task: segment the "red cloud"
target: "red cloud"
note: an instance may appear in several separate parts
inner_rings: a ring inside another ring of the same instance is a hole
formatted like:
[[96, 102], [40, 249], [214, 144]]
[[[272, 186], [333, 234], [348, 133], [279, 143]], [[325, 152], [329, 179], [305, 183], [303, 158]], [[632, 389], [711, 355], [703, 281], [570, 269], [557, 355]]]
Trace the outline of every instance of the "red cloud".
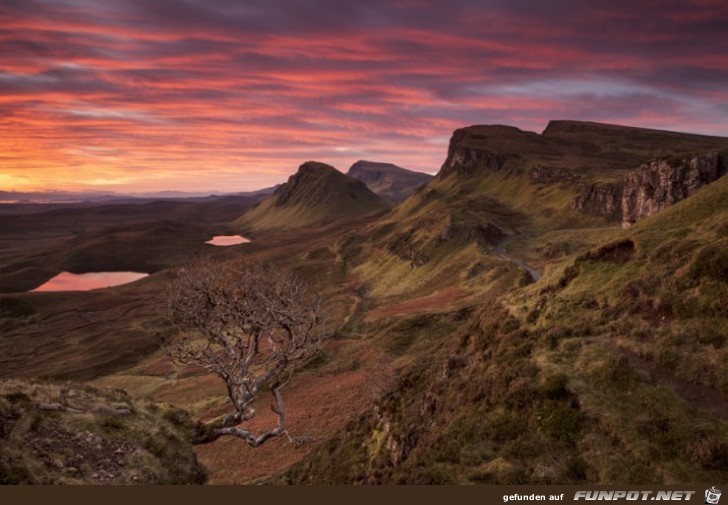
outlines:
[[436, 171], [446, 154], [442, 141], [457, 127], [475, 123], [508, 123], [538, 131], [553, 117], [608, 121], [728, 135], [725, 83], [728, 78], [728, 57], [720, 24], [728, 19], [724, 2], [697, 1], [659, 11], [611, 2], [573, 2], [572, 8], [557, 13], [538, 2], [492, 2], [486, 10], [477, 2], [454, 2], [446, 9], [428, 2], [373, 3], [365, 12], [328, 0], [319, 0], [319, 7], [290, 13], [284, 2], [244, 14], [228, 10], [228, 4], [213, 1], [180, 9], [178, 4], [136, 2], [99, 4], [27, 2], [0, 12], [0, 181], [19, 189], [100, 187], [112, 189], [199, 189], [201, 180], [212, 189], [253, 189], [283, 181], [305, 159], [320, 159], [344, 169], [359, 158], [379, 159], [415, 169]]

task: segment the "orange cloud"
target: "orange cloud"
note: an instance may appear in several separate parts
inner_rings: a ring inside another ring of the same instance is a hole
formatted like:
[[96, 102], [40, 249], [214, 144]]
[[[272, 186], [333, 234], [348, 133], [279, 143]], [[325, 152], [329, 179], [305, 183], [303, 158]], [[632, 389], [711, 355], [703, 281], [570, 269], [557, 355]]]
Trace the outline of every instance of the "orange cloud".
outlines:
[[535, 0], [520, 2], [453, 1], [446, 8], [434, 2], [379, 2], [362, 5], [320, 0], [304, 7], [282, 0], [246, 10], [222, 1], [178, 3], [135, 0], [94, 4], [67, 0], [50, 3], [31, 0], [0, 7], [0, 184], [3, 189], [106, 189], [132, 191], [171, 189], [250, 190], [282, 182], [303, 161], [316, 158], [344, 169], [359, 158], [376, 159], [434, 173], [445, 157], [444, 139], [456, 128], [473, 123], [508, 123], [538, 131], [549, 118], [575, 118], [728, 135], [725, 83], [728, 79], [728, 63], [720, 21], [728, 21], [728, 11], [721, 2], [693, 2], [656, 11], [650, 0], [642, 7], [610, 2], [567, 2], [572, 7], [557, 13]]

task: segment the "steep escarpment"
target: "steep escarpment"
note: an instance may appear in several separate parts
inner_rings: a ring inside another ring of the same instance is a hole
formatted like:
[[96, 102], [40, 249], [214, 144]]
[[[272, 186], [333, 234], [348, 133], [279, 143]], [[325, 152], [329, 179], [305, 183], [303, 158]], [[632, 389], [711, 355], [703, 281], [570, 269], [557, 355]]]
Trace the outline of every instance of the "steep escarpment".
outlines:
[[574, 209], [595, 215], [605, 216], [611, 220], [617, 221], [621, 219], [623, 214], [622, 207], [622, 198], [624, 190], [623, 184], [619, 183], [609, 183], [605, 184], [580, 184], [581, 193], [571, 201], [570, 208]]
[[620, 181], [609, 183], [580, 184], [580, 193], [570, 204], [571, 208], [592, 214], [605, 216], [616, 221], [620, 221], [626, 227], [645, 217], [652, 215], [690, 196], [701, 187], [717, 180], [728, 172], [728, 153], [711, 152], [687, 157], [660, 158], [649, 161], [630, 173]]
[[447, 156], [438, 175], [443, 179], [454, 174], [463, 175], [473, 174], [476, 168], [483, 168], [493, 171], [498, 171], [506, 167], [508, 161], [516, 162], [532, 157], [551, 157], [560, 155], [557, 145], [535, 133], [524, 131], [514, 127], [499, 125], [475, 125], [454, 131], [449, 144]]
[[236, 225], [249, 230], [282, 229], [329, 223], [337, 220], [356, 218], [387, 209], [388, 205], [362, 182], [340, 172], [330, 165], [310, 161], [301, 165], [296, 174], [292, 175], [286, 183], [278, 187], [272, 195], [235, 221]]
[[714, 152], [683, 159], [660, 159], [652, 161], [630, 174], [624, 184], [621, 201], [623, 225], [628, 226], [645, 217], [649, 216], [690, 196], [701, 187], [717, 180], [728, 172], [728, 153]]
[[515, 127], [499, 125], [476, 125], [456, 130], [452, 135], [447, 157], [441, 173], [446, 175], [455, 169], [467, 170], [479, 162], [484, 162], [496, 169], [505, 167], [514, 170], [537, 170], [533, 175], [564, 180], [576, 176], [598, 182], [621, 179], [628, 172], [653, 159], [671, 156], [684, 156], [728, 149], [728, 139], [724, 138], [591, 122], [559, 120], [550, 122], [541, 134], [521, 130]]
[[506, 159], [502, 156], [478, 146], [467, 145], [474, 140], [488, 138], [483, 134], [478, 134], [471, 129], [455, 130], [449, 145], [447, 157], [438, 175], [442, 178], [455, 174], [461, 175], [471, 173], [477, 165], [481, 165], [490, 170], [495, 171], [500, 171], [503, 167]]
[[[694, 193], [697, 188], [714, 181], [725, 173], [728, 139], [724, 138], [596, 123], [572, 121], [551, 121], [541, 135], [505, 126], [473, 126], [456, 130], [451, 139], [447, 157], [438, 176], [443, 181], [454, 176], [461, 179], [470, 177], [469, 184], [484, 190], [508, 203], [552, 213], [556, 210], [566, 217], [569, 209], [585, 215], [623, 223], [627, 225], [675, 203]], [[478, 183], [485, 179], [490, 179], [490, 188], [481, 188]], [[513, 188], [504, 192], [505, 184]]]
[[[614, 484], [628, 482], [662, 484], [721, 479], [728, 471], [728, 382], [726, 378], [728, 274], [728, 178], [724, 178], [650, 219], [616, 232], [613, 238], [554, 266], [540, 282], [525, 288], [485, 292], [468, 309], [429, 320], [411, 318], [419, 334], [430, 332], [429, 345], [411, 351], [398, 379], [368, 412], [292, 467], [280, 480], [291, 483], [458, 484]], [[438, 337], [436, 329], [447, 318], [461, 322], [456, 329]]]
[[360, 160], [353, 164], [347, 173], [348, 176], [364, 182], [370, 190], [386, 200], [396, 204], [403, 201], [411, 195], [416, 189], [432, 180], [433, 176], [425, 173], [408, 170], [390, 163], [383, 163]]
[[[485, 223], [498, 226], [504, 235], [518, 232], [529, 220], [531, 225], [555, 227], [596, 226], [604, 221], [604, 217], [578, 212], [568, 204], [579, 195], [579, 186], [591, 184], [604, 173], [612, 177], [621, 169], [613, 169], [611, 163], [595, 155], [581, 143], [551, 138], [512, 127], [499, 125], [476, 125], [456, 130], [451, 138], [446, 159], [435, 179], [423, 190], [417, 192], [395, 211], [395, 217], [400, 223], [415, 215], [430, 214], [434, 217], [446, 215], [466, 201], [477, 202], [469, 208], [475, 212], [467, 225], [476, 230], [481, 223], [485, 229]], [[530, 219], [520, 219], [517, 226], [503, 226], [492, 219], [498, 214], [485, 207], [479, 208], [477, 204], [485, 196], [499, 203], [499, 209], [508, 209], [508, 215], [530, 215]]]

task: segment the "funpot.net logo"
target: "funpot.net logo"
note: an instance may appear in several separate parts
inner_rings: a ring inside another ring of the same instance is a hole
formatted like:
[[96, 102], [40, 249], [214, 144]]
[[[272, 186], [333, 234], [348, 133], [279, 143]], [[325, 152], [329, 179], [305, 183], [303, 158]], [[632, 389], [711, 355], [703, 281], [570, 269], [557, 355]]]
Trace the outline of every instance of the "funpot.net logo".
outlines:
[[622, 500], [633, 501], [690, 501], [692, 496], [696, 494], [696, 490], [669, 490], [663, 491], [641, 490], [633, 490], [587, 491], [582, 490], [575, 493], [573, 501], [618, 501]]
[[722, 491], [713, 486], [713, 487], [705, 491], [705, 503], [711, 505], [717, 505], [720, 499]]

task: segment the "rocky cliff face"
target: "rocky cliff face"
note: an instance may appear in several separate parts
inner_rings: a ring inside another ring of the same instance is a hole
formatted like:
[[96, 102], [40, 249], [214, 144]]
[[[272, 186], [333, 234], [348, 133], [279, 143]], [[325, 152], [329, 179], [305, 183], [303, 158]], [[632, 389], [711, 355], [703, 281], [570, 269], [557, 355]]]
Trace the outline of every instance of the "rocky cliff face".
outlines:
[[443, 166], [440, 173], [444, 178], [454, 173], [463, 174], [471, 173], [476, 166], [481, 165], [493, 171], [497, 171], [503, 168], [504, 161], [502, 157], [492, 152], [470, 148], [457, 148], [449, 152], [447, 160]]
[[582, 176], [567, 168], [539, 165], [532, 168], [528, 171], [528, 177], [531, 182], [544, 183], [559, 182], [564, 181], [577, 182]]
[[620, 220], [622, 217], [622, 206], [623, 184], [619, 183], [613, 184], [580, 184], [581, 194], [575, 198], [570, 204], [570, 208], [596, 215], [602, 215], [614, 220]]
[[448, 154], [439, 174], [443, 178], [455, 174], [461, 175], [470, 173], [479, 165], [495, 171], [502, 169], [505, 161], [504, 157], [488, 150], [479, 148], [472, 144], [480, 139], [485, 140], [485, 135], [480, 135], [472, 130], [472, 128], [464, 128], [455, 131], [449, 143]]
[[713, 182], [728, 172], [728, 154], [721, 154], [714, 152], [681, 160], [655, 160], [641, 167], [636, 171], [629, 175], [625, 183], [621, 201], [623, 226], [628, 226], [643, 218], [651, 215], [690, 196], [703, 185]]
[[645, 217], [649, 216], [690, 196], [699, 188], [716, 180], [728, 172], [728, 154], [713, 152], [681, 159], [671, 159], [663, 158], [650, 161], [628, 175], [625, 180], [610, 184], [585, 184], [580, 186], [582, 193], [571, 202], [571, 208], [621, 221], [625, 228]]
[[456, 130], [452, 135], [446, 159], [437, 178], [441, 180], [451, 177], [474, 175], [483, 171], [508, 171], [509, 175], [519, 176], [525, 173], [530, 183], [541, 186], [556, 184], [570, 192], [576, 187], [577, 195], [570, 203], [571, 208], [622, 223], [626, 226], [690, 196], [700, 187], [713, 182], [728, 171], [728, 139], [602, 124], [567, 121], [555, 121], [540, 135], [501, 125], [476, 125]]

